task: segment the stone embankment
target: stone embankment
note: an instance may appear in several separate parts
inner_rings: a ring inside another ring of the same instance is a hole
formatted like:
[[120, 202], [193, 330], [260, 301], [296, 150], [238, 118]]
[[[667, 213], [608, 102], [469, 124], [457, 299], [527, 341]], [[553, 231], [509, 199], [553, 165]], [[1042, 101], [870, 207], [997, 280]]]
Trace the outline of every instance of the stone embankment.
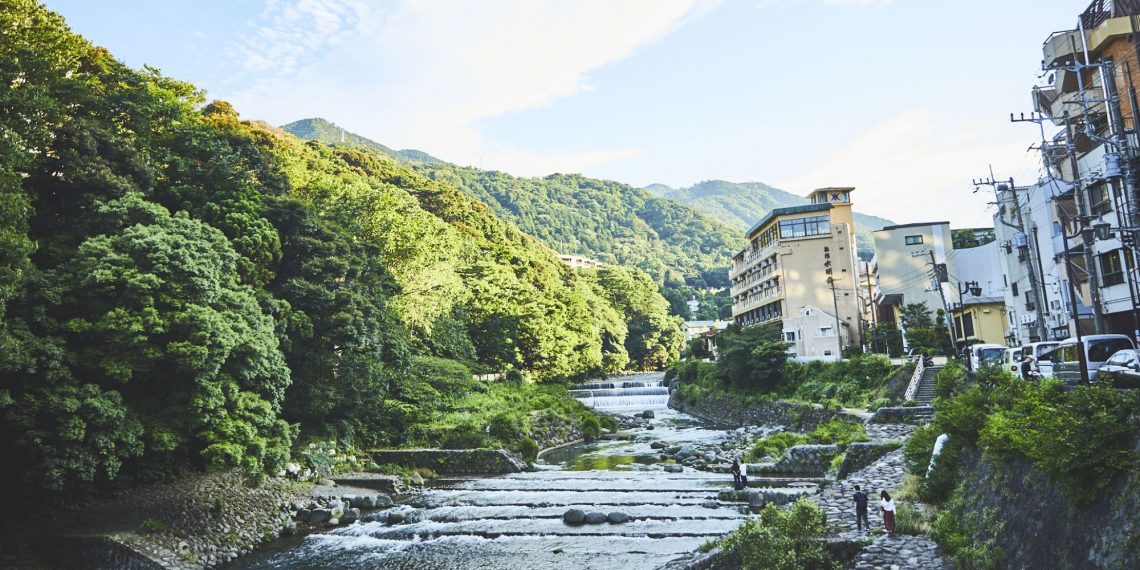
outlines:
[[419, 450], [382, 450], [373, 452], [373, 459], [377, 465], [394, 465], [406, 468], [428, 468], [439, 474], [454, 475], [481, 475], [515, 473], [525, 470], [527, 466], [523, 461], [506, 450], [465, 450], [421, 449]]
[[51, 528], [34, 530], [31, 534], [45, 538], [29, 541], [47, 567], [200, 569], [217, 566], [248, 553], [260, 543], [277, 538], [291, 526], [288, 503], [308, 496], [307, 486], [285, 479], [273, 478], [258, 486], [249, 486], [240, 472], [195, 476], [168, 483], [139, 486], [126, 495], [94, 503], [83, 508], [91, 516], [69, 519], [55, 518]]
[[829, 471], [832, 460], [841, 454], [840, 446], [821, 444], [801, 444], [787, 449], [782, 457], [774, 462], [768, 461], [757, 464], [749, 464], [747, 470], [749, 475], [783, 475], [796, 474], [815, 477], [822, 477]]
[[837, 416], [841, 416], [862, 421], [857, 417], [840, 411], [832, 410], [817, 405], [782, 401], [767, 402], [748, 406], [740, 406], [737, 398], [728, 394], [711, 394], [695, 400], [686, 400], [680, 397], [679, 392], [674, 390], [670, 396], [668, 407], [712, 423], [736, 427], [747, 426], [782, 426], [789, 431], [805, 432]]

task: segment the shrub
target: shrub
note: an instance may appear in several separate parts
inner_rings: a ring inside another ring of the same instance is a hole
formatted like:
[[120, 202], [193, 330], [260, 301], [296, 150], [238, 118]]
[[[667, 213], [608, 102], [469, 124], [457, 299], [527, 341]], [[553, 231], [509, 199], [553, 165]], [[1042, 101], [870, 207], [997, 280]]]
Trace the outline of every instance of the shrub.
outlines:
[[612, 432], [616, 432], [619, 428], [618, 423], [616, 419], [610, 416], [601, 416], [599, 421], [602, 428], [608, 430]]
[[960, 481], [959, 477], [962, 460], [962, 447], [948, 442], [935, 460], [933, 467], [923, 482], [920, 492], [920, 496], [924, 502], [936, 505], [944, 503], [950, 496]]
[[999, 520], [994, 509], [986, 509], [981, 512], [968, 510], [959, 492], [955, 493], [935, 517], [932, 523], [930, 536], [937, 542], [956, 567], [965, 570], [992, 570], [1000, 567], [1006, 553], [997, 545], [996, 536], [1004, 528], [1004, 523]]
[[140, 529], [143, 533], [152, 534], [165, 532], [167, 529], [167, 525], [161, 521], [153, 518], [145, 518], [140, 525]]
[[896, 511], [896, 531], [900, 534], [917, 536], [928, 534], [931, 529], [929, 524], [922, 512], [910, 504], [899, 502]]
[[860, 441], [869, 441], [865, 427], [861, 422], [833, 418], [828, 421], [820, 424], [807, 435], [808, 442], [818, 444], [834, 444], [839, 446], [841, 450], [845, 449], [850, 443]]
[[811, 499], [801, 498], [785, 510], [770, 504], [766, 505], [756, 517], [749, 518], [741, 527], [725, 538], [724, 543], [727, 548], [740, 549], [744, 570], [791, 570], [840, 568], [838, 564], [829, 557], [825, 544], [821, 539], [827, 530], [826, 516], [822, 509]]
[[894, 499], [898, 501], [914, 501], [920, 499], [920, 493], [924, 478], [918, 475], [909, 474], [905, 474], [899, 487], [894, 495]]
[[524, 437], [519, 444], [519, 452], [523, 459], [529, 463], [533, 463], [537, 458], [538, 452], [540, 451], [537, 443], [531, 437]]
[[1134, 446], [1138, 429], [1130, 417], [1140, 402], [1135, 394], [1119, 392], [1106, 386], [1081, 386], [1069, 392], [1064, 391], [1060, 383], [1054, 380], [1048, 380], [1035, 385], [1001, 388], [1009, 393], [1008, 406], [1002, 406], [991, 415], [980, 435], [979, 443], [988, 450], [1004, 454], [1017, 454], [1027, 458], [1050, 479], [1057, 482], [1068, 497], [1079, 503], [1090, 501], [1103, 494], [1117, 475], [1135, 469], [1138, 462]]
[[937, 413], [934, 424], [958, 444], [971, 446], [976, 444], [979, 433], [985, 425], [987, 414], [991, 406], [991, 401], [987, 393], [976, 385], [970, 387], [955, 397], [946, 399], [940, 399], [937, 404]]
[[752, 460], [759, 460], [769, 456], [779, 456], [788, 448], [807, 442], [807, 437], [799, 434], [788, 432], [779, 432], [766, 437], [758, 441], [753, 447], [751, 453]]
[[580, 423], [580, 430], [585, 441], [590, 442], [596, 441], [600, 437], [601, 431], [601, 425], [599, 419], [595, 416], [590, 415], [588, 416], [583, 416]]
[[440, 447], [446, 449], [475, 449], [487, 447], [488, 443], [486, 435], [479, 427], [474, 424], [469, 423], [456, 426], [454, 428], [443, 433], [440, 440]]
[[937, 373], [935, 380], [935, 393], [936, 397], [947, 398], [952, 397], [959, 389], [965, 385], [966, 374], [962, 363], [952, 359], [944, 368]]
[[904, 464], [908, 473], [922, 477], [926, 476], [935, 443], [940, 431], [932, 424], [927, 424], [916, 429], [904, 445]]
[[516, 441], [524, 431], [522, 419], [517, 416], [502, 413], [496, 415], [491, 418], [488, 424], [488, 432], [491, 437], [500, 442], [507, 442]]

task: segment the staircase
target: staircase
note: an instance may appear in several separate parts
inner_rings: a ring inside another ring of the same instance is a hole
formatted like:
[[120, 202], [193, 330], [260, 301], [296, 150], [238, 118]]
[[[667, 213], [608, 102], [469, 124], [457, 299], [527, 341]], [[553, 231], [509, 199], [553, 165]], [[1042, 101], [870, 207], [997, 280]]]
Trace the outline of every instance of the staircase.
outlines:
[[[923, 374], [915, 394], [914, 400], [916, 406], [931, 406], [935, 395], [935, 388], [936, 376], [943, 366], [931, 366], [924, 369]], [[917, 412], [914, 418], [924, 423], [930, 421], [933, 417], [933, 409]]]

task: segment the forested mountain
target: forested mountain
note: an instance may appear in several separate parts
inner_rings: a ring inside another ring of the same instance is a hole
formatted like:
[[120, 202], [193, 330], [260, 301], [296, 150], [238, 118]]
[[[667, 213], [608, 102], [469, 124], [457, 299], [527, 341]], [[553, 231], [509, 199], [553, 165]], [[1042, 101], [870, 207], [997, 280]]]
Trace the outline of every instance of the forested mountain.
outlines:
[[[741, 233], [676, 202], [661, 199], [648, 192], [624, 184], [576, 175], [555, 174], [542, 178], [517, 178], [501, 172], [462, 167], [439, 161], [419, 160], [413, 165], [416, 170], [431, 179], [447, 183], [488, 205], [501, 218], [512, 222], [521, 230], [561, 252], [585, 255], [603, 262], [638, 268], [647, 272], [659, 283], [672, 287], [686, 284], [697, 287], [727, 287], [727, 269], [730, 258], [745, 245]], [[314, 128], [331, 123], [319, 119], [308, 119], [281, 127], [302, 138], [338, 145], [341, 139], [340, 128]], [[384, 146], [363, 137], [346, 134], [344, 139], [347, 144], [388, 150]]]
[[280, 128], [305, 140], [315, 140], [329, 144], [343, 144], [351, 146], [364, 146], [380, 152], [399, 161], [408, 162], [442, 163], [442, 161], [422, 151], [411, 149], [397, 151], [379, 143], [348, 131], [322, 118], [309, 118], [295, 121]]
[[[185, 470], [243, 468], [251, 475], [277, 472], [293, 453], [293, 443], [319, 437], [350, 448], [435, 443], [429, 422], [470, 391], [489, 390], [471, 379], [471, 370], [502, 372], [517, 380], [556, 381], [633, 368], [659, 368], [677, 357], [681, 340], [677, 322], [650, 276], [630, 268], [572, 271], [547, 248], [447, 181], [420, 174], [382, 150], [308, 143], [263, 123], [243, 121], [232, 107], [151, 68], [136, 72], [68, 30], [62, 19], [33, 0], [0, 3], [0, 134], [0, 459], [4, 501], [30, 501], [122, 482], [163, 478]], [[553, 408], [551, 399], [519, 404]]]
[[[745, 231], [775, 208], [807, 204], [809, 199], [757, 182], [736, 183], [711, 179], [686, 188], [674, 188], [659, 184], [648, 185], [645, 189], [653, 194], [685, 204], [716, 220]], [[856, 235], [860, 256], [868, 260], [873, 253], [873, 239], [872, 232], [895, 222], [855, 211]], [[859, 199], [856, 193], [855, 203]]]

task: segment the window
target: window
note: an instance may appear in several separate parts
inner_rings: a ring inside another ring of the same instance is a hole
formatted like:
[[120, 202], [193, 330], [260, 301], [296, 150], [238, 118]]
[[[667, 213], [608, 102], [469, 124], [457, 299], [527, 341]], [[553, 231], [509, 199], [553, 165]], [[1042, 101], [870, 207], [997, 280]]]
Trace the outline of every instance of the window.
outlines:
[[1011, 284], [1012, 294], [1014, 297], [1019, 296], [1018, 286], [1016, 282], [1015, 282]]
[[1099, 216], [1112, 211], [1112, 204], [1107, 184], [1102, 183], [1087, 189], [1088, 195], [1090, 211], [1093, 216]]
[[905, 236], [904, 240], [906, 245], [919, 245], [923, 244], [923, 235], [911, 235], [909, 236]]
[[1116, 251], [1098, 255], [1101, 272], [1102, 284], [1105, 287], [1124, 283], [1124, 273], [1119, 256]]
[[796, 238], [830, 234], [829, 216], [817, 216], [811, 217], [783, 220], [779, 222], [779, 228], [780, 238]]
[[1106, 340], [1092, 341], [1088, 343], [1088, 360], [1091, 362], [1104, 362], [1113, 354], [1120, 350], [1131, 349], [1132, 345], [1131, 342], [1125, 339], [1104, 339]]
[[794, 331], [785, 331], [784, 333], [786, 342], [795, 342], [796, 338], [795, 339], [796, 335]]
[[973, 319], [973, 315], [970, 313], [966, 313], [963, 317], [962, 321], [963, 325], [963, 331], [964, 335], [963, 338], [967, 338], [972, 337], [975, 333]]
[[820, 336], [823, 337], [828, 337], [832, 336], [832, 331], [833, 329], [829, 326], [825, 327], [820, 327]]

